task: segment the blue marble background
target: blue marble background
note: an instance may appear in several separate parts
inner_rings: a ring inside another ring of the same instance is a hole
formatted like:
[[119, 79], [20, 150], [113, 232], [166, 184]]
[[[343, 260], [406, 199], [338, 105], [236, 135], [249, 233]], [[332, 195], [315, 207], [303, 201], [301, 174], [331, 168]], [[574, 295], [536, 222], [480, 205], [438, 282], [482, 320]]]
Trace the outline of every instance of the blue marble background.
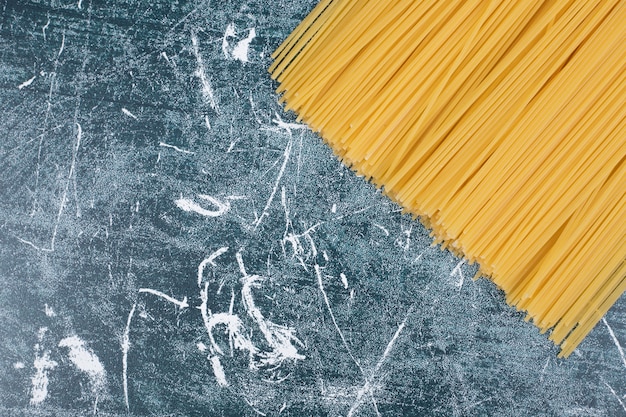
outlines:
[[196, 1], [0, 0], [0, 416], [275, 416], [626, 416], [626, 301], [623, 297], [568, 360], [556, 359], [558, 349], [503, 301], [503, 294], [487, 280], [471, 281], [475, 268], [431, 245], [427, 231], [363, 180], [341, 165], [319, 138], [282, 111], [267, 71], [272, 51], [314, 5], [314, 1]]

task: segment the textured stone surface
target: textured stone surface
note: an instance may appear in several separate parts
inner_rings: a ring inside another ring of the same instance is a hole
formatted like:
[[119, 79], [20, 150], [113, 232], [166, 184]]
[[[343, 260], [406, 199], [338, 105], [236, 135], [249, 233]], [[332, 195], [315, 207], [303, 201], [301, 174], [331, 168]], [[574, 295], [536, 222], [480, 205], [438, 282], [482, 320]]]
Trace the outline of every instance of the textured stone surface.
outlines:
[[626, 360], [619, 344], [626, 345], [626, 299], [621, 299], [569, 360], [556, 360], [557, 349], [517, 312], [505, 305], [502, 293], [486, 280], [471, 281], [475, 269], [429, 245], [428, 233], [372, 187], [340, 164], [320, 139], [281, 111], [266, 69], [270, 53], [313, 6], [313, 1], [178, 1], [0, 0], [0, 393], [1, 416], [153, 415], [158, 416], [281, 415], [560, 416], [626, 416]]

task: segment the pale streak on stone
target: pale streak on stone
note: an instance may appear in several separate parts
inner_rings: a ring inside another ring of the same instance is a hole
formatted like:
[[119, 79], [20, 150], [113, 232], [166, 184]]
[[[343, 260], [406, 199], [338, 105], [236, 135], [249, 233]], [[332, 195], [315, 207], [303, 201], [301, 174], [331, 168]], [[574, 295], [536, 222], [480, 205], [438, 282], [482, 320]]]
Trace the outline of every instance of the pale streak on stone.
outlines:
[[199, 50], [198, 39], [195, 33], [192, 32], [191, 37], [194, 55], [196, 59], [197, 67], [195, 74], [200, 80], [202, 87], [202, 92], [204, 97], [208, 99], [210, 107], [214, 110], [219, 114], [220, 113], [219, 109], [213, 89], [210, 83], [206, 74], [205, 66], [201, 55]]
[[124, 114], [129, 117], [133, 118], [134, 120], [138, 120], [137, 116], [135, 115], [127, 109], [126, 108], [122, 108], [121, 110], [123, 114]]
[[205, 259], [200, 263], [198, 267], [197, 278], [197, 282], [199, 289], [201, 286], [205, 268], [209, 264], [213, 266], [217, 266], [214, 261], [217, 258], [223, 254], [228, 251], [229, 247], [222, 247], [212, 253]]
[[193, 212], [208, 217], [218, 217], [226, 213], [230, 208], [230, 201], [222, 202], [211, 196], [202, 194], [198, 194], [198, 197], [203, 200], [208, 201], [216, 207], [216, 210], [208, 210], [199, 205], [199, 204], [188, 198], [182, 198], [175, 200], [176, 206], [182, 210], [188, 212]]
[[181, 153], [189, 154], [193, 155], [196, 153], [191, 151], [183, 149], [177, 146], [165, 143], [166, 142], [161, 142], [160, 141], [159, 146], [169, 148]]
[[343, 344], [352, 360], [356, 365], [363, 375], [365, 375], [364, 371], [360, 364], [354, 356], [350, 347], [342, 331], [339, 327], [333, 312], [326, 292], [323, 285], [322, 276], [321, 271], [319, 265], [315, 264], [314, 267], [318, 283], [318, 286], [322, 295], [326, 306], [334, 326], [337, 332], [341, 339]]
[[290, 139], [283, 154], [284, 159], [276, 179], [275, 183], [260, 217], [255, 221], [254, 226], [255, 230], [258, 227], [264, 218], [269, 215], [269, 208], [271, 205], [281, 180], [286, 168], [290, 155], [292, 146], [292, 142]]
[[373, 382], [378, 375], [385, 361], [389, 356], [395, 343], [403, 330], [409, 317], [413, 310], [413, 306], [411, 306], [406, 314], [404, 319], [397, 329], [387, 346], [383, 354], [377, 363], [374, 369], [370, 375], [366, 380], [366, 382], [362, 388], [358, 391], [356, 400], [346, 416], [351, 417], [358, 408], [359, 408], [363, 401], [363, 396], [371, 392]]
[[604, 382], [604, 383], [610, 391], [620, 404], [626, 413], [626, 405], [622, 400], [617, 394], [615, 390], [606, 382]]
[[623, 363], [626, 368], [626, 356], [622, 347], [613, 330], [608, 323], [604, 317], [603, 316], [602, 320], [605, 325], [606, 326], [611, 337], [619, 353]]
[[122, 365], [123, 387], [125, 403], [127, 411], [129, 413], [129, 406], [128, 383], [128, 354], [130, 347], [130, 329], [132, 318], [135, 312], [136, 308], [136, 302], [132, 307], [130, 311], [128, 316], [125, 330], [123, 334], [121, 346], [122, 350]]
[[33, 83], [37, 76], [36, 75], [31, 78], [25, 81], [18, 86], [19, 91], [20, 90], [31, 85]]
[[189, 307], [189, 305], [187, 301], [187, 297], [184, 297], [182, 301], [176, 299], [160, 291], [148, 288], [141, 288], [137, 291], [140, 293], [148, 293], [159, 297], [165, 300], [174, 304], [182, 310], [183, 309]]

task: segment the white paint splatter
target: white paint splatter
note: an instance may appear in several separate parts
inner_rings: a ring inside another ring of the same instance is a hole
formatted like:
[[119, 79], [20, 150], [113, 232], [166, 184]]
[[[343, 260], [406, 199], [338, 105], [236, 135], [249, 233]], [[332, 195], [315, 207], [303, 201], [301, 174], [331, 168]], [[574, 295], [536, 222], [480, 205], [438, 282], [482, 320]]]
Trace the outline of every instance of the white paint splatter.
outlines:
[[122, 108], [121, 110], [123, 114], [136, 120], [138, 120], [137, 116], [136, 116], [131, 112], [127, 109], [126, 108]]
[[75, 335], [61, 339], [58, 345], [60, 347], [65, 347], [69, 349], [69, 359], [79, 370], [87, 374], [93, 390], [95, 392], [102, 390], [106, 385], [106, 372], [100, 360], [92, 350], [85, 346], [85, 342]]
[[249, 30], [248, 36], [244, 39], [238, 42], [232, 52], [232, 57], [237, 60], [242, 61], [240, 62], [244, 63], [250, 62], [248, 57], [249, 53], [249, 49], [251, 41], [256, 37], [256, 32], [254, 27]]
[[182, 198], [175, 200], [175, 204], [184, 211], [189, 212], [193, 212], [208, 217], [218, 217], [226, 213], [230, 208], [230, 202], [228, 201], [222, 202], [209, 195], [198, 194], [198, 198], [209, 202], [215, 206], [217, 210], [207, 210], [192, 200], [187, 198]]
[[33, 364], [36, 371], [34, 376], [31, 378], [32, 386], [30, 403], [33, 405], [37, 405], [42, 403], [47, 398], [49, 381], [48, 375], [48, 371], [57, 367], [58, 363], [49, 359], [50, 351], [45, 351], [42, 356], [36, 356]]
[[18, 86], [19, 91], [20, 90], [31, 85], [33, 83], [37, 76], [36, 75], [31, 78], [25, 81]]
[[216, 378], [217, 383], [222, 386], [228, 386], [228, 382], [227, 382], [224, 370], [219, 357], [214, 355], [210, 357], [210, 360], [214, 374]]

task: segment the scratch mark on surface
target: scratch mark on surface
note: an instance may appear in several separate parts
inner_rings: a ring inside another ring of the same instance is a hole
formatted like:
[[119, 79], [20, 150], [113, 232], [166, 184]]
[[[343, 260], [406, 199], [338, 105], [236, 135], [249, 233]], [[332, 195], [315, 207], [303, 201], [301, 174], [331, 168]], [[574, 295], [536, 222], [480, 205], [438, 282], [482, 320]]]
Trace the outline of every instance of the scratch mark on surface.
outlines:
[[294, 335], [295, 329], [280, 325], [266, 319], [254, 302], [252, 294], [252, 288], [259, 288], [261, 283], [266, 279], [257, 275], [249, 275], [245, 272], [245, 268], [242, 257], [240, 252], [237, 252], [236, 257], [243, 276], [243, 286], [241, 292], [244, 307], [250, 317], [254, 320], [272, 351], [264, 352], [260, 361], [264, 365], [276, 365], [281, 363], [286, 360], [302, 360], [306, 357], [300, 354], [292, 342], [302, 346], [302, 342]]
[[462, 266], [465, 262], [465, 260], [461, 260], [453, 269], [450, 274], [452, 277], [455, 273], [459, 275], [460, 278], [459, 281], [454, 285], [459, 288], [459, 291], [462, 287], [464, 282], [464, 276], [461, 268]]
[[276, 112], [275, 114], [276, 118], [271, 120], [278, 126], [278, 127], [285, 130], [289, 133], [292, 134], [291, 130], [300, 130], [298, 129], [304, 130], [308, 129], [308, 126], [303, 124], [295, 123], [288, 123], [284, 122], [280, 116]]
[[216, 325], [225, 325], [229, 334], [229, 339], [232, 338], [235, 349], [248, 351], [251, 365], [253, 367], [252, 357], [258, 353], [258, 349], [244, 332], [244, 325], [240, 318], [236, 315], [229, 313], [222, 313], [212, 314], [208, 307], [208, 283], [205, 283], [204, 289], [200, 291], [200, 297], [202, 302], [199, 308], [202, 316], [203, 322], [211, 343], [211, 348], [220, 355], [224, 355], [223, 351], [217, 343], [214, 337], [213, 330]]
[[169, 148], [175, 150], [175, 151], [187, 154], [191, 154], [192, 155], [196, 153], [194, 152], [186, 150], [185, 150], [174, 145], [168, 144], [164, 142], [160, 142], [159, 145], [159, 146]]
[[254, 407], [254, 406], [244, 395], [244, 401], [251, 407], [253, 411], [259, 415], [266, 417], [266, 413], [261, 412], [261, 411]]
[[348, 281], [346, 276], [343, 272], [341, 273], [340, 274], [340, 278], [342, 283], [344, 287], [344, 289], [348, 289]]
[[66, 204], [70, 184], [74, 176], [76, 163], [77, 154], [80, 146], [82, 135], [82, 129], [79, 123], [76, 123], [77, 129], [77, 135], [75, 147], [74, 146], [69, 172], [61, 199], [52, 234], [49, 247], [47, 248], [41, 247], [27, 240], [17, 237], [16, 238], [21, 242], [30, 246], [39, 251], [46, 252], [54, 252], [55, 248], [55, 243], [62, 214]]
[[202, 92], [204, 97], [208, 100], [211, 107], [214, 110], [219, 114], [220, 112], [213, 89], [208, 79], [202, 57], [199, 50], [198, 39], [195, 33], [191, 32], [191, 37], [194, 55], [196, 59], [197, 67], [195, 74], [201, 82], [202, 86]]
[[353, 356], [352, 350], [347, 341], [342, 331], [339, 327], [333, 312], [326, 292], [324, 288], [321, 271], [319, 265], [315, 264], [314, 267], [318, 283], [318, 286], [323, 297], [327, 310], [328, 311], [334, 326], [339, 335], [341, 340], [349, 355], [353, 361], [359, 369], [364, 376], [365, 374], [363, 369], [357, 359]]
[[213, 371], [216, 378], [217, 383], [222, 386], [228, 386], [228, 383], [226, 379], [224, 370], [219, 357], [214, 355], [210, 357], [210, 360]]
[[135, 115], [127, 109], [126, 108], [122, 108], [121, 110], [123, 114], [124, 114], [129, 117], [133, 118], [134, 120], [138, 120], [137, 116]]
[[18, 86], [18, 89], [21, 90], [26, 87], [30, 86], [34, 81], [37, 77], [36, 75], [31, 78], [25, 81]]
[[211, 124], [208, 116], [206, 114], [204, 117], [205, 124], [208, 130], [211, 130]]
[[390, 235], [389, 231], [383, 226], [379, 224], [375, 223], [372, 224], [381, 230], [382, 230], [385, 235], [388, 236]]
[[617, 394], [615, 391], [607, 382], [603, 381], [604, 383], [610, 391], [620, 404], [624, 410], [625, 412], [626, 410], [626, 405]]
[[127, 320], [126, 326], [123, 334], [121, 346], [122, 350], [122, 370], [123, 384], [124, 398], [127, 411], [129, 413], [129, 404], [128, 381], [128, 354], [130, 347], [130, 332], [131, 322], [136, 309], [136, 303], [134, 303], [129, 313]]
[[46, 31], [50, 25], [50, 19], [48, 15], [48, 19], [47, 22], [42, 28], [42, 32], [44, 41], [46, 41]]
[[62, 53], [64, 49], [65, 43], [65, 33], [63, 33], [62, 36], [62, 40], [60, 48], [57, 55], [57, 59], [59, 58]]
[[201, 287], [203, 277], [205, 268], [209, 264], [213, 266], [217, 266], [214, 261], [217, 258], [228, 251], [229, 247], [222, 247], [212, 253], [205, 259], [200, 263], [198, 267], [197, 280], [198, 287]]
[[148, 288], [141, 288], [137, 291], [140, 293], [148, 293], [164, 299], [165, 300], [176, 305], [176, 306], [182, 310], [190, 306], [187, 301], [187, 297], [184, 297], [182, 301], [180, 301], [160, 291]]
[[135, 303], [128, 314], [128, 318], [126, 320], [126, 328], [124, 329], [124, 333], [122, 337], [122, 382], [124, 390], [124, 402], [126, 405], [126, 411], [130, 413], [130, 408], [128, 400], [128, 352], [130, 349], [130, 324], [134, 314], [137, 307], [137, 303]]
[[346, 416], [351, 417], [354, 413], [363, 403], [363, 397], [367, 394], [371, 394], [372, 384], [377, 377], [385, 361], [389, 356], [395, 343], [403, 330], [409, 317], [414, 309], [414, 305], [412, 305], [406, 314], [404, 319], [397, 329], [393, 336], [387, 345], [383, 354], [363, 386], [357, 393], [357, 398]]
[[226, 213], [230, 208], [230, 202], [227, 200], [226, 202], [222, 202], [218, 200], [211, 196], [202, 194], [198, 194], [198, 198], [208, 201], [216, 207], [216, 210], [208, 210], [204, 208], [197, 203], [190, 199], [185, 198], [181, 198], [175, 201], [176, 206], [184, 211], [189, 212], [194, 212], [201, 215], [208, 217], [218, 217]]
[[610, 326], [605, 318], [603, 316], [602, 320], [606, 327], [619, 353], [623, 363], [626, 368], [626, 356], [622, 347], [613, 330]]
[[272, 190], [269, 196], [265, 206], [261, 215], [254, 223], [255, 230], [260, 224], [264, 218], [269, 215], [269, 208], [273, 200], [276, 193], [281, 180], [284, 173], [290, 156], [292, 144], [292, 140], [289, 140], [283, 154], [284, 159], [276, 179]]

